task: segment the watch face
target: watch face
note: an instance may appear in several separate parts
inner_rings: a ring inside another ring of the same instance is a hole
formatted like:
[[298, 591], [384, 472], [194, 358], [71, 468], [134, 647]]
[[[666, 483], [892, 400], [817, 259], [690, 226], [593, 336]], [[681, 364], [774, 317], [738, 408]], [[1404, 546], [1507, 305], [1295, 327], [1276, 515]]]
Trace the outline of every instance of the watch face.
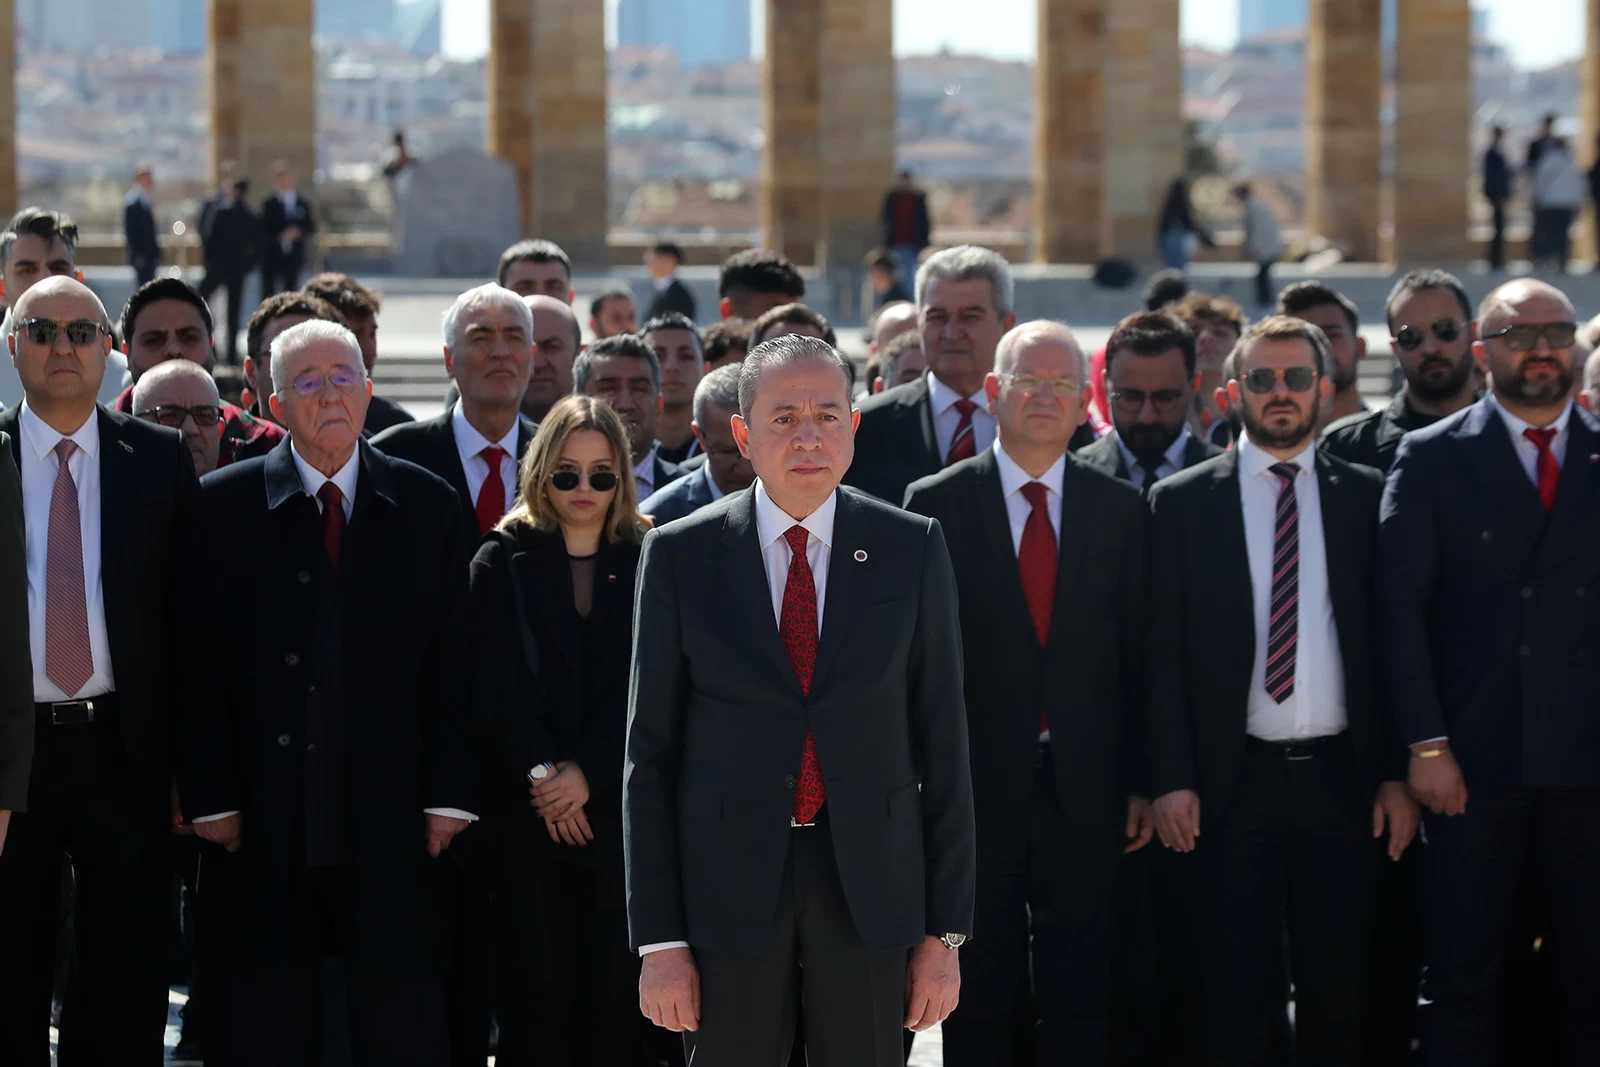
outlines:
[[529, 777], [536, 781], [543, 780], [548, 774], [548, 767], [542, 764], [533, 768], [530, 772]]

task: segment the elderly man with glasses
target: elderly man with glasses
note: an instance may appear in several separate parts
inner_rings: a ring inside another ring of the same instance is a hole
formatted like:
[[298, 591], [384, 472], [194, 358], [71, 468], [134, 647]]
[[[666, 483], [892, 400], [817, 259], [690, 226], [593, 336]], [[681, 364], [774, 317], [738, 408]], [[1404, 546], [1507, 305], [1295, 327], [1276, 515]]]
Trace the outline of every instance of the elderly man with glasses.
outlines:
[[161, 364], [146, 373], [134, 387], [133, 406], [137, 418], [179, 430], [183, 435], [194, 462], [197, 475], [204, 476], [217, 468], [221, 443], [223, 409], [216, 383], [211, 374], [197, 364], [182, 360], [173, 360]]

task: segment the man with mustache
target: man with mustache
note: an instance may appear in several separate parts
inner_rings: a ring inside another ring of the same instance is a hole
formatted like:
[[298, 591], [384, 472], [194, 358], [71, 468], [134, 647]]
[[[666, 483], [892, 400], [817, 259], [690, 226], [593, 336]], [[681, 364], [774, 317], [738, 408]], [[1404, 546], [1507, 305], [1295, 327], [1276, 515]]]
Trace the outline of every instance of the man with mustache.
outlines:
[[1429, 954], [1425, 995], [1433, 1002], [1423, 1031], [1422, 1062], [1429, 1067], [1474, 1067], [1497, 1063], [1505, 952], [1526, 860], [1539, 864], [1555, 954], [1563, 1065], [1600, 1063], [1600, 918], [1592, 906], [1600, 887], [1600, 747], [1593, 679], [1600, 639], [1595, 617], [1600, 571], [1593, 549], [1600, 535], [1600, 419], [1571, 403], [1577, 316], [1565, 295], [1543, 282], [1520, 278], [1502, 285], [1480, 304], [1474, 353], [1488, 368], [1490, 389], [1479, 402], [1401, 440], [1386, 487], [1379, 538], [1379, 641], [1401, 742], [1410, 746], [1409, 786], [1427, 810], [1425, 933]]
[[1363, 412], [1330, 422], [1324, 433], [1320, 447], [1341, 459], [1388, 471], [1402, 437], [1409, 432], [1427, 426], [1470, 405], [1475, 397], [1472, 346], [1475, 336], [1474, 312], [1461, 281], [1441, 269], [1414, 269], [1397, 281], [1385, 304], [1393, 351], [1406, 377], [1405, 386], [1387, 407]]

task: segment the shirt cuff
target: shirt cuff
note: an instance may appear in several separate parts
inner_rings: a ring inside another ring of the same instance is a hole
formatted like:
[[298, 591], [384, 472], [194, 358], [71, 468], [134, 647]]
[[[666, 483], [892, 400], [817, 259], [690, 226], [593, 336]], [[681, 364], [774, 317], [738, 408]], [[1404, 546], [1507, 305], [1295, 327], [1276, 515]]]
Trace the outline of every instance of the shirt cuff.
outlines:
[[669, 942], [655, 943], [639, 946], [638, 952], [641, 957], [659, 951], [678, 948], [689, 948], [689, 943], [685, 941], [671, 941]]
[[1415, 748], [1417, 745], [1438, 742], [1448, 742], [1448, 736], [1442, 735], [1440, 736], [1425, 739], [1412, 743], [1407, 748]]
[[425, 814], [436, 815], [473, 822], [478, 821], [478, 816], [460, 809], [450, 808], [425, 808]]
[[239, 811], [235, 810], [194, 818], [190, 820], [190, 824], [198, 824], [218, 821], [233, 816], [240, 815]]

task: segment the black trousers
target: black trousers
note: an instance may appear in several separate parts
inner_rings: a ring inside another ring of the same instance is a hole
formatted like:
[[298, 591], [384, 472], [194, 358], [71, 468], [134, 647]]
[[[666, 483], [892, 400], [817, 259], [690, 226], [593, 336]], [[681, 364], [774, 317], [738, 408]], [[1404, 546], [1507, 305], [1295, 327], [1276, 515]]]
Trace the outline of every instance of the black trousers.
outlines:
[[1210, 1015], [1207, 1028], [1208, 1060], [1214, 1067], [1255, 1067], [1272, 1061], [1274, 1015], [1282, 1006], [1282, 931], [1287, 924], [1291, 971], [1296, 989], [1296, 1067], [1348, 1067], [1361, 1063], [1364, 1052], [1372, 883], [1371, 799], [1358, 788], [1353, 751], [1343, 737], [1319, 746], [1312, 758], [1287, 759], [1281, 751], [1250, 751], [1242, 764], [1232, 799], [1220, 815], [1203, 820], [1203, 834], [1193, 855], [1199, 860], [1205, 913], [1202, 934], [1205, 960], [1202, 987]]
[[262, 299], [284, 292], [296, 290], [299, 285], [299, 276], [304, 263], [300, 257], [288, 257], [273, 255], [264, 259], [262, 270]]
[[1256, 300], [1258, 305], [1267, 306], [1274, 304], [1275, 296], [1272, 289], [1271, 272], [1273, 261], [1259, 262], [1255, 280]]
[[1505, 264], [1505, 239], [1506, 219], [1504, 199], [1491, 199], [1490, 203], [1492, 216], [1492, 234], [1488, 250], [1488, 263], [1491, 270], [1498, 271], [1503, 269]]
[[163, 1060], [167, 993], [164, 970], [167, 942], [168, 828], [158, 814], [134, 801], [126, 750], [114, 715], [86, 725], [57, 726], [41, 715], [37, 725], [28, 812], [14, 814], [0, 862], [0, 914], [9, 917], [8, 934], [0, 958], [0, 1063], [10, 1067], [48, 1067], [52, 991], [55, 981], [63, 854], [70, 853], [76, 886], [72, 972], [61, 1021], [59, 1060], [63, 1067], [117, 1065], [157, 1067]]
[[529, 810], [525, 817], [497, 819], [491, 829], [491, 861], [497, 957], [497, 997], [500, 1034], [496, 1064], [509, 1067], [636, 1067], [640, 1060], [639, 961], [628, 942], [619, 817], [590, 819], [597, 839], [582, 851], [550, 841], [543, 822]]
[[1421, 981], [1424, 912], [1422, 843], [1416, 842], [1395, 862], [1387, 856], [1387, 837], [1373, 842], [1375, 874], [1375, 899], [1368, 984], [1369, 1067], [1405, 1067], [1416, 1062], [1413, 1044], [1418, 1034], [1418, 999]]
[[1425, 993], [1433, 1001], [1424, 1035], [1423, 1062], [1431, 1067], [1488, 1067], [1496, 1062], [1500, 1039], [1499, 1011], [1506, 941], [1513, 925], [1517, 889], [1527, 855], [1535, 856], [1542, 870], [1561, 1008], [1561, 1063], [1573, 1067], [1600, 1062], [1600, 907], [1600, 789], [1545, 791], [1479, 786], [1472, 789], [1465, 814], [1452, 817], [1427, 816], [1426, 882], [1429, 904], [1426, 929], [1428, 966]]
[[247, 271], [224, 271], [208, 266], [198, 290], [203, 300], [209, 301], [214, 292], [220, 287], [225, 289], [227, 302], [226, 311], [226, 359], [230, 364], [240, 365], [241, 361], [238, 349], [242, 314], [243, 292]]
[[1006, 839], [980, 829], [974, 938], [962, 948], [962, 1001], [943, 1026], [945, 1067], [1000, 1067], [1032, 1065], [1099, 1065], [1108, 1062], [1111, 978], [1123, 838], [1121, 825], [1083, 825], [1070, 822], [1061, 809], [1052, 760], [1042, 751], [1022, 832]]
[[790, 1063], [797, 1000], [804, 1004], [806, 1067], [900, 1067], [904, 1062], [903, 1032], [907, 951], [869, 949], [855, 929], [839, 877], [829, 828], [825, 822], [793, 830], [771, 939], [758, 955], [750, 957], [695, 948], [702, 998], [701, 1029], [684, 1035], [686, 1059], [695, 1067], [783, 1067]]

